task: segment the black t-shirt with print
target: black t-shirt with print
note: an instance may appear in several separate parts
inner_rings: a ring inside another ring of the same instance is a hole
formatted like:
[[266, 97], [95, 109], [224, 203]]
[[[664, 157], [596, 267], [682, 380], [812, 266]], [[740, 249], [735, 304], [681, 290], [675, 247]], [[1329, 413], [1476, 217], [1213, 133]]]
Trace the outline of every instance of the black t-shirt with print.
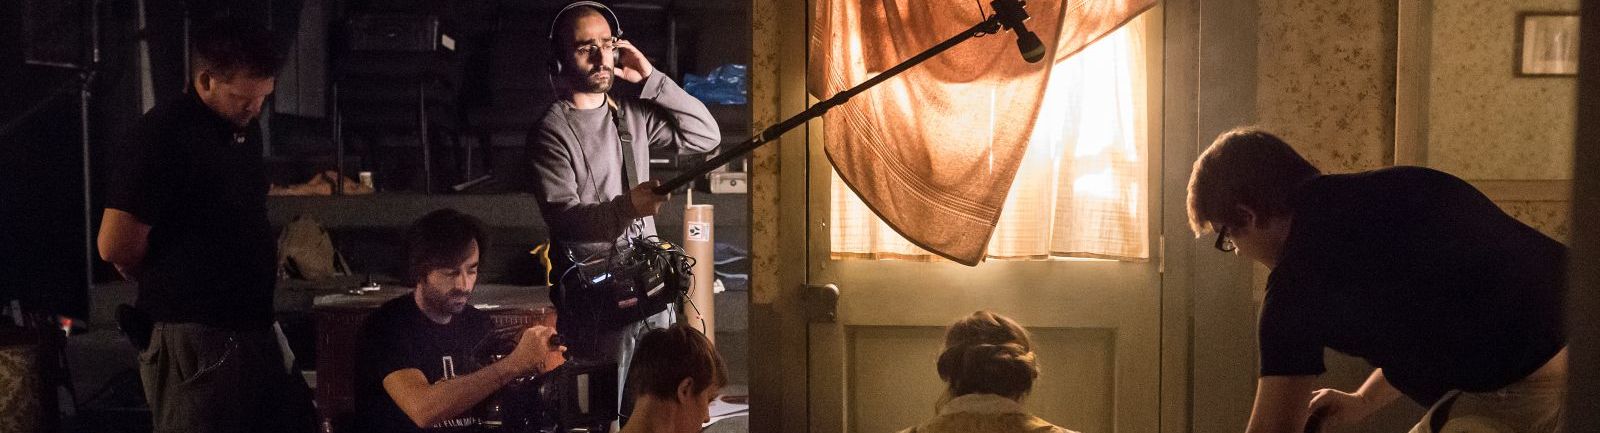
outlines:
[[1278, 264], [1270, 275], [1259, 324], [1262, 376], [1322, 374], [1324, 347], [1362, 358], [1384, 371], [1389, 383], [1425, 406], [1450, 389], [1477, 392], [1499, 389], [1529, 375], [1564, 347], [1561, 302], [1566, 247], [1513, 218], [1469, 184], [1444, 172], [1414, 167], [1395, 167], [1360, 173], [1321, 176], [1300, 187], [1292, 197], [1293, 221]]
[[406, 369], [419, 369], [431, 384], [447, 378], [467, 375], [482, 367], [473, 360], [473, 349], [492, 331], [492, 322], [487, 314], [469, 305], [447, 324], [438, 324], [429, 319], [420, 311], [411, 292], [387, 302], [365, 319], [358, 334], [356, 358], [355, 395], [357, 431], [393, 433], [400, 432], [452, 432], [468, 430], [478, 423], [477, 414], [469, 411], [427, 429], [419, 429], [399, 408], [383, 387], [383, 379], [391, 373]]

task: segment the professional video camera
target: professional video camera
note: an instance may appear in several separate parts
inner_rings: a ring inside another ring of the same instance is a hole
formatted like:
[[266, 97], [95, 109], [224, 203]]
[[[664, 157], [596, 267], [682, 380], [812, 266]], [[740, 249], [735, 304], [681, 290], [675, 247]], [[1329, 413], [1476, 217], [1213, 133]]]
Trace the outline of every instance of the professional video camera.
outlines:
[[630, 237], [609, 250], [578, 260], [570, 250], [569, 258], [574, 265], [560, 277], [563, 303], [570, 305], [580, 297], [588, 299], [585, 306], [591, 308], [601, 305], [604, 311], [587, 311], [604, 320], [601, 325], [613, 329], [632, 324], [663, 311], [669, 306], [685, 297], [692, 286], [694, 260], [681, 247], [651, 235]]
[[[652, 235], [630, 237], [603, 252], [591, 255], [583, 260], [572, 259], [573, 266], [561, 276], [563, 316], [570, 320], [589, 319], [599, 326], [615, 329], [638, 322], [663, 311], [686, 296], [692, 284], [694, 260], [681, 247]], [[489, 425], [519, 432], [577, 432], [602, 430], [618, 417], [617, 389], [620, 382], [617, 363], [569, 359], [540, 374], [517, 379], [497, 392], [483, 407], [483, 417]], [[474, 350], [474, 355], [484, 366], [507, 356], [514, 350], [523, 326], [495, 330]], [[552, 337], [551, 347], [562, 345], [561, 335]], [[569, 259], [576, 255], [568, 250]]]
[[[539, 373], [515, 379], [498, 391], [477, 408], [485, 427], [509, 432], [524, 433], [585, 432], [602, 431], [617, 418], [617, 363], [590, 363], [573, 360], [561, 360], [540, 366]], [[480, 342], [473, 351], [474, 362], [485, 365], [501, 360], [515, 349], [525, 326], [519, 325], [494, 330]], [[548, 344], [552, 347], [562, 346], [562, 336], [554, 334]]]

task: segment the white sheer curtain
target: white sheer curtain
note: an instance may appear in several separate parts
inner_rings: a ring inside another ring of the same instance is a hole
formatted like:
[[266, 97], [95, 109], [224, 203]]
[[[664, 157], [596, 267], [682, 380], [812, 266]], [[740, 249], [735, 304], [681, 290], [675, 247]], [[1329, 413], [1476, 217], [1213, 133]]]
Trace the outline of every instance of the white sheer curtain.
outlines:
[[[1143, 15], [1054, 66], [1028, 148], [1006, 200], [986, 254], [991, 259], [1044, 259], [1052, 257], [1078, 257], [1141, 261], [1149, 258], [1148, 160], [1149, 120], [1145, 32]], [[831, 225], [832, 257], [839, 258], [934, 260], [941, 258], [911, 244], [880, 220], [834, 173], [832, 182]]]

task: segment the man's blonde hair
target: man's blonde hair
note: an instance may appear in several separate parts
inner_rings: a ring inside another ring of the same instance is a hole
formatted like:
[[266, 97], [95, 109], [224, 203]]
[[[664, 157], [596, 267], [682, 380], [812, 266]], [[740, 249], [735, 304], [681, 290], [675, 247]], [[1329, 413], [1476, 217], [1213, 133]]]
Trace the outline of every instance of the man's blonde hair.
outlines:
[[1289, 196], [1299, 185], [1321, 173], [1283, 140], [1257, 127], [1240, 127], [1220, 134], [1195, 162], [1188, 185], [1187, 207], [1190, 228], [1199, 236], [1216, 230], [1218, 225], [1237, 227], [1245, 224], [1245, 217], [1238, 207], [1243, 206], [1254, 211], [1260, 219], [1291, 214]]
[[669, 327], [651, 330], [639, 339], [629, 370], [627, 385], [639, 396], [648, 395], [672, 401], [682, 380], [691, 378], [693, 385], [692, 392], [697, 394], [712, 386], [722, 388], [728, 384], [728, 372], [725, 362], [709, 339], [701, 332], [684, 323], [678, 323]]

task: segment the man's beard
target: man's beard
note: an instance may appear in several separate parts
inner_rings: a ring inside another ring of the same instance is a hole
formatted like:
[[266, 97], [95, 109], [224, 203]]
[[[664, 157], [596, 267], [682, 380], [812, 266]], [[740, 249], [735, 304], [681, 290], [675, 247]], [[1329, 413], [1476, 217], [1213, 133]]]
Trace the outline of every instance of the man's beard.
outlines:
[[424, 293], [424, 299], [435, 311], [447, 312], [451, 314], [457, 314], [464, 310], [466, 303], [455, 304], [451, 301], [455, 294], [464, 297], [468, 296], [468, 292], [460, 290], [452, 289], [443, 292], [437, 291], [429, 291]]
[[[580, 75], [574, 79], [577, 83], [575, 90], [584, 93], [603, 93], [608, 92], [614, 79], [614, 75], [611, 69], [601, 66]], [[595, 72], [603, 72], [596, 76]]]

